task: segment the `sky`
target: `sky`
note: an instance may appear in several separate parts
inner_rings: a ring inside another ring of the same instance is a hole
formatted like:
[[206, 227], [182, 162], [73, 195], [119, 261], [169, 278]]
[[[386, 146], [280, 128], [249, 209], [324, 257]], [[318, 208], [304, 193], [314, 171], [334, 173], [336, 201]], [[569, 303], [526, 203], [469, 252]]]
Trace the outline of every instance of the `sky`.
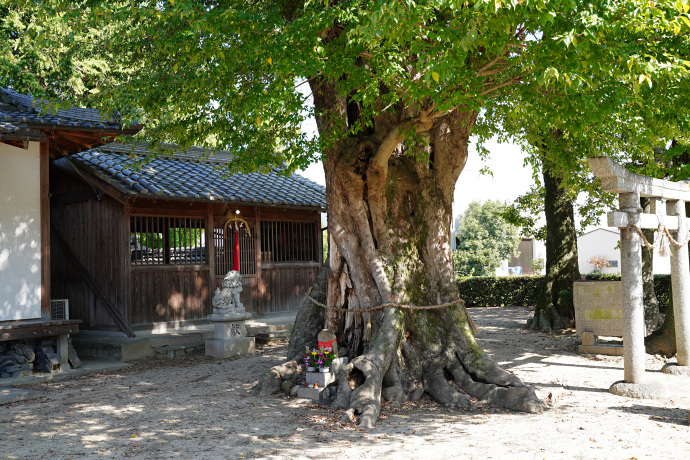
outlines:
[[[522, 165], [526, 156], [518, 146], [513, 144], [500, 144], [494, 138], [485, 145], [492, 154], [484, 163], [471, 145], [467, 163], [458, 180], [454, 196], [453, 213], [454, 217], [465, 211], [470, 202], [491, 200], [506, 201], [512, 201], [520, 195], [528, 191], [533, 182], [531, 167]], [[322, 163], [319, 162], [298, 173], [320, 184], [325, 185]], [[480, 171], [485, 165], [492, 171], [493, 176], [483, 175]]]

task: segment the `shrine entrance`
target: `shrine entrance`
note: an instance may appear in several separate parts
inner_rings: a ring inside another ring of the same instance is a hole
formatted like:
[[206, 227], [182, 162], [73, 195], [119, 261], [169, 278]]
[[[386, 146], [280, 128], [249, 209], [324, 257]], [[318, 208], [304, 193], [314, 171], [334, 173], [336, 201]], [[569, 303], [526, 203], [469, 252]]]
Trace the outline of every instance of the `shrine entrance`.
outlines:
[[[608, 225], [620, 229], [622, 301], [624, 328], [623, 338], [624, 358], [624, 381], [613, 384], [609, 391], [630, 397], [662, 397], [665, 393], [665, 388], [645, 383], [645, 354], [644, 339], [645, 335], [642, 270], [642, 243], [651, 244], [644, 239], [641, 229], [657, 229], [654, 245], [659, 246], [670, 244], [672, 290], [677, 352], [677, 364], [667, 364], [661, 371], [672, 374], [690, 375], [689, 349], [690, 337], [690, 262], [688, 254], [688, 220], [685, 209], [685, 203], [690, 200], [690, 184], [682, 182], [675, 182], [651, 178], [633, 173], [606, 156], [589, 159], [593, 173], [602, 180], [602, 190], [619, 194], [619, 210], [608, 213]], [[648, 197], [651, 201], [651, 213], [644, 213], [640, 203], [640, 197]]]

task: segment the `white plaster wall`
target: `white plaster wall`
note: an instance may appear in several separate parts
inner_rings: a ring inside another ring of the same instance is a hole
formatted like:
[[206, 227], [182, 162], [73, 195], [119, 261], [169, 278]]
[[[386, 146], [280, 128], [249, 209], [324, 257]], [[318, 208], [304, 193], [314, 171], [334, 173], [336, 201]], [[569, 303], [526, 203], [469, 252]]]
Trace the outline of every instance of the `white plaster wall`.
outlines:
[[40, 222], [40, 143], [32, 142], [27, 150], [0, 143], [0, 321], [41, 318], [41, 245]]
[[[578, 238], [578, 257], [579, 269], [582, 275], [591, 273], [594, 269], [593, 265], [587, 262], [592, 256], [600, 256], [605, 255], [609, 261], [614, 260], [618, 260], [618, 268], [609, 267], [604, 269], [602, 273], [620, 273], [620, 250], [616, 249], [620, 238], [618, 232], [614, 233], [603, 229], [596, 229]], [[653, 274], [670, 274], [670, 257], [660, 257], [656, 249], [653, 261]]]
[[604, 256], [610, 261], [618, 261], [618, 267], [606, 267], [601, 271], [606, 274], [620, 273], [620, 250], [616, 249], [619, 241], [619, 233], [613, 232], [603, 229], [596, 229], [578, 238], [578, 261], [580, 273], [584, 275], [591, 273], [595, 269], [594, 265], [588, 262], [593, 256]]

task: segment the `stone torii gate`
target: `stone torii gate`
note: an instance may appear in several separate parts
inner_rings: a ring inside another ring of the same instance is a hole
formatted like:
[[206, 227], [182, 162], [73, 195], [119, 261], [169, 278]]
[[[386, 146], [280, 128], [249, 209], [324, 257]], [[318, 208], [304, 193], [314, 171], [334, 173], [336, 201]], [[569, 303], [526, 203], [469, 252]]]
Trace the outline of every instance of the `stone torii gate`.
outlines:
[[[677, 351], [677, 364], [664, 366], [663, 372], [674, 374], [690, 375], [689, 347], [690, 343], [690, 263], [688, 253], [688, 226], [690, 222], [686, 215], [685, 203], [690, 200], [690, 184], [656, 179], [632, 173], [608, 157], [597, 157], [589, 160], [593, 173], [602, 180], [602, 190], [619, 194], [619, 211], [608, 212], [608, 225], [620, 228], [622, 298], [624, 329], [623, 339], [624, 355], [624, 381], [615, 383], [609, 388], [612, 393], [633, 397], [663, 397], [666, 388], [645, 383], [644, 311], [643, 300], [641, 229], [658, 229], [657, 239], [669, 238], [671, 244], [671, 275]], [[640, 204], [640, 197], [650, 197], [652, 204], [651, 209], [654, 214], [643, 213]]]

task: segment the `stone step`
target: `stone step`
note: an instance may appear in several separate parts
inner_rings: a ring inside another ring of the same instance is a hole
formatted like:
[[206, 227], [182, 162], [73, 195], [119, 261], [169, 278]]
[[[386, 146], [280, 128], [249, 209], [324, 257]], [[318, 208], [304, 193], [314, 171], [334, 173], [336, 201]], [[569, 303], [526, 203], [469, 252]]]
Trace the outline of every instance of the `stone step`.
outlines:
[[283, 329], [285, 330], [280, 330], [268, 332], [262, 332], [255, 335], [256, 341], [262, 343], [269, 343], [281, 341], [289, 339], [292, 331], [291, 329]]
[[263, 321], [259, 319], [250, 320], [246, 321], [247, 335], [252, 336], [262, 333], [276, 332], [286, 330], [292, 330], [294, 325], [294, 316], [291, 317], [277, 318], [267, 321]]
[[152, 358], [160, 358], [179, 357], [203, 348], [204, 340], [213, 338], [213, 331], [209, 329], [204, 331], [184, 332], [177, 332], [170, 334], [154, 334], [137, 332], [137, 337], [120, 337], [78, 334], [73, 338], [72, 343], [78, 354], [82, 358], [121, 362], [127, 362]]

